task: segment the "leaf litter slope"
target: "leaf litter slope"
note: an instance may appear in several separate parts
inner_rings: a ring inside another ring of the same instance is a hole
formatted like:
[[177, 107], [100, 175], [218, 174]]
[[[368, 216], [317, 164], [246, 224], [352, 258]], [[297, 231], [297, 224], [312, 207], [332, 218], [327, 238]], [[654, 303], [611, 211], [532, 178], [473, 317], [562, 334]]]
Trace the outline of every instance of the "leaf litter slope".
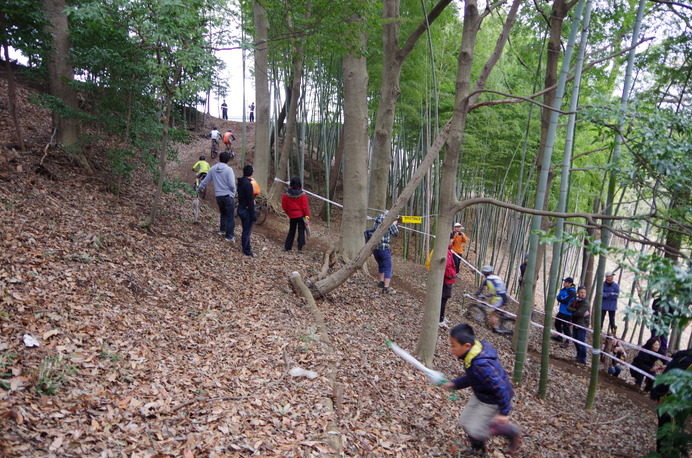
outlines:
[[[423, 269], [400, 260], [395, 262], [395, 286], [405, 290], [393, 296], [378, 296], [372, 278], [357, 274], [319, 305], [324, 314], [334, 352], [325, 351], [306, 303], [292, 292], [286, 277], [295, 269], [306, 277], [317, 274], [325, 248], [338, 234], [314, 221], [313, 237], [304, 256], [281, 251], [286, 221], [274, 215], [252, 238], [258, 257], [250, 260], [216, 233], [218, 216], [215, 205], [203, 206], [201, 224], [193, 224], [190, 199], [166, 195], [153, 232], [142, 231], [137, 224], [147, 213], [152, 191], [150, 180], [139, 176], [123, 196], [110, 195], [99, 176], [85, 176], [54, 152], [45, 161], [57, 181], [33, 173], [44, 145], [35, 144], [31, 154], [13, 154], [0, 173], [1, 222], [0, 279], [4, 295], [0, 309], [0, 344], [3, 378], [11, 390], [0, 390], [0, 449], [8, 456], [67, 455], [209, 455], [318, 456], [329, 452], [324, 440], [328, 421], [336, 417], [345, 456], [454, 456], [462, 433], [455, 419], [470, 395], [465, 391], [454, 401], [386, 348], [383, 339], [390, 338], [406, 349], [414, 349], [422, 314]], [[656, 421], [650, 404], [609, 389], [600, 390], [593, 413], [582, 410], [588, 381], [583, 370], [573, 374], [553, 369], [547, 401], [537, 399], [538, 359], [529, 359], [525, 384], [518, 388], [512, 418], [525, 429], [524, 456], [639, 456], [652, 449]], [[65, 375], [57, 395], [37, 395], [41, 363], [51, 358], [58, 362], [54, 378]], [[462, 370], [449, 354], [446, 335], [440, 334], [435, 367], [451, 377]], [[508, 341], [479, 329], [480, 337], [496, 344], [506, 369], [513, 365]], [[345, 391], [336, 400], [336, 414], [328, 408], [332, 389], [325, 375], [332, 366]], [[205, 139], [183, 147], [181, 173], [195, 161]], [[284, 373], [295, 365], [318, 372], [318, 379], [293, 378]], [[456, 323], [460, 321], [461, 303], [456, 296], [447, 315]], [[21, 337], [27, 333], [39, 338], [40, 348], [25, 349]], [[489, 446], [500, 457], [505, 444], [495, 439]], [[454, 294], [473, 286], [464, 278]]]

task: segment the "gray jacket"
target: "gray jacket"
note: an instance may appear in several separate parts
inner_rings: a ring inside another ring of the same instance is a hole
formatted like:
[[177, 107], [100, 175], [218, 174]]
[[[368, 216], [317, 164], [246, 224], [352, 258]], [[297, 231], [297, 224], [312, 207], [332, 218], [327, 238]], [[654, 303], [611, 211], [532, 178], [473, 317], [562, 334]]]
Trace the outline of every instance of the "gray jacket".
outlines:
[[225, 163], [220, 162], [212, 166], [207, 175], [198, 187], [198, 189], [204, 189], [212, 179], [214, 183], [215, 196], [226, 196], [235, 197], [236, 192], [235, 177], [233, 169]]

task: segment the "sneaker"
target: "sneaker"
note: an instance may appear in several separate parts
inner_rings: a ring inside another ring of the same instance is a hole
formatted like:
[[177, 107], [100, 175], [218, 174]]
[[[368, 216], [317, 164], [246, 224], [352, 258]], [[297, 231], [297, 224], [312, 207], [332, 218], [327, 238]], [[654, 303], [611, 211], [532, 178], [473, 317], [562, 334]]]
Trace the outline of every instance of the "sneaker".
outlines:
[[396, 294], [396, 291], [393, 289], [389, 287], [383, 287], [383, 293], [386, 294]]
[[225, 235], [225, 231], [218, 231], [218, 235], [226, 236]]
[[446, 320], [439, 322], [439, 327], [444, 329], [449, 328], [449, 326]]
[[568, 347], [570, 343], [570, 341], [568, 340], [566, 340], [559, 346], [564, 349], [568, 348]]
[[225, 241], [226, 240], [232, 243], [235, 243], [235, 238], [233, 237], [225, 237]]
[[510, 439], [510, 443], [509, 447], [508, 452], [511, 455], [515, 455], [519, 453], [521, 447], [522, 441], [521, 436], [521, 432], [518, 427], [515, 433]]
[[384, 288], [384, 281], [380, 281], [377, 285], [377, 288]]

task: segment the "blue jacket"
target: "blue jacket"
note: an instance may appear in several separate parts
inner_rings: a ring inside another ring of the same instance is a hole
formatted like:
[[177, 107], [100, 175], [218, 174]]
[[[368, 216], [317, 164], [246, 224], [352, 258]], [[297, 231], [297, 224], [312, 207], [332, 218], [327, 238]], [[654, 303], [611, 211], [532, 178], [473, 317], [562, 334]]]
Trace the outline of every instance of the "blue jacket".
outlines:
[[463, 359], [465, 368], [465, 375], [454, 380], [455, 389], [471, 387], [478, 400], [484, 403], [498, 406], [500, 414], [508, 415], [512, 407], [511, 402], [514, 395], [513, 388], [507, 374], [501, 365], [496, 350], [488, 342], [476, 340], [472, 347]]
[[559, 292], [557, 296], [557, 300], [559, 303], [559, 313], [570, 316], [573, 315], [567, 311], [567, 307], [574, 301], [577, 295], [576, 289], [573, 285], [567, 288], [562, 288]]
[[613, 311], [617, 310], [617, 302], [619, 295], [619, 285], [613, 281], [610, 285], [606, 282], [604, 282], [602, 298], [602, 311]]

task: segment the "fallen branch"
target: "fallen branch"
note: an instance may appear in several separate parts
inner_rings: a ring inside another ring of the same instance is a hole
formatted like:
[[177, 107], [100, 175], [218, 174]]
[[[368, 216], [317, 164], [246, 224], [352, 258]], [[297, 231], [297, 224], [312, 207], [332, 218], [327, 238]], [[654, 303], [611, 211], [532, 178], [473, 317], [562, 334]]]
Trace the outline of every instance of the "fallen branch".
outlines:
[[230, 400], [239, 400], [248, 398], [251, 396], [224, 396], [220, 397], [198, 397], [194, 399], [177, 405], [172, 408], [170, 412], [175, 412], [180, 409], [199, 402], [221, 401]]

